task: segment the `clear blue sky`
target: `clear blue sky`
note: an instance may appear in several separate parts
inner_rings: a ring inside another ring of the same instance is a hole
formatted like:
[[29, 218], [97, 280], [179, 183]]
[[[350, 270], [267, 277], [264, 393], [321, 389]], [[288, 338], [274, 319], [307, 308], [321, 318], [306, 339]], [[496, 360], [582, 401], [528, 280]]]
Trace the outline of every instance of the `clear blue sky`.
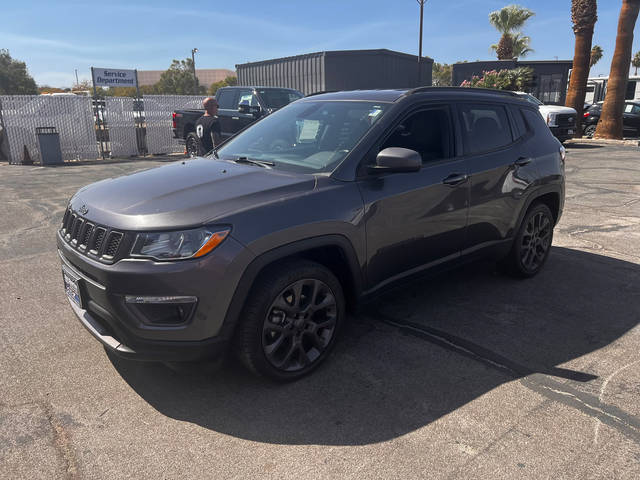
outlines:
[[[194, 46], [200, 49], [195, 61], [198, 68], [236, 68], [234, 64], [325, 50], [384, 48], [416, 54], [418, 45], [419, 7], [416, 0], [294, 0], [192, 1], [177, 0], [84, 2], [64, 1], [3, 0], [1, 12], [0, 48], [8, 48], [13, 56], [26, 62], [29, 70], [39, 84], [70, 87], [77, 67], [81, 79], [89, 79], [90, 66], [147, 69], [166, 69], [174, 58], [186, 58]], [[507, 0], [426, 0], [423, 54], [445, 63], [493, 58], [488, 45], [497, 42], [499, 35], [487, 22], [488, 13], [513, 2]], [[532, 38], [533, 53], [529, 59], [572, 59], [574, 39], [570, 21], [570, 0], [520, 0], [520, 4], [537, 12], [523, 31]], [[592, 70], [591, 75], [608, 74], [614, 43], [621, 0], [599, 0], [594, 42], [604, 47], [605, 56]], [[634, 51], [640, 50], [637, 26]]]

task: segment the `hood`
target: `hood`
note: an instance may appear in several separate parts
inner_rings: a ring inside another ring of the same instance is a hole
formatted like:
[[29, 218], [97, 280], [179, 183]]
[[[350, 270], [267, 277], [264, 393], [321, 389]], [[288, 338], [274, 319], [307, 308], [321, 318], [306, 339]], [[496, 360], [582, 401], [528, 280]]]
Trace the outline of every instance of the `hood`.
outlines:
[[76, 211], [86, 211], [85, 217], [94, 222], [116, 228], [128, 230], [172, 229], [214, 222], [233, 213], [270, 202], [279, 201], [314, 190], [315, 178], [309, 175], [293, 174], [251, 165], [241, 165], [231, 162], [200, 158], [196, 158], [167, 165], [114, 179], [107, 179], [87, 186], [78, 191], [71, 200], [71, 206]]
[[542, 115], [546, 118], [546, 115], [550, 113], [559, 114], [572, 114], [577, 115], [576, 110], [570, 107], [551, 105], [539, 105], [539, 109]]

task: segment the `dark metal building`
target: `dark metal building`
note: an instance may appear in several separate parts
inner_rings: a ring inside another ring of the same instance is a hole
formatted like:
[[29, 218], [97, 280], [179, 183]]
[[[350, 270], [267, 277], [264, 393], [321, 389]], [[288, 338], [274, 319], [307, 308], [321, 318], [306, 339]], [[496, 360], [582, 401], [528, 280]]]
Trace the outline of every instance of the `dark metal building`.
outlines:
[[[297, 89], [306, 94], [329, 90], [377, 89], [400, 88], [412, 88], [418, 86], [418, 56], [384, 49], [374, 50], [353, 50], [320, 52], [236, 65], [239, 85], [277, 86]], [[423, 56], [422, 67], [421, 85], [431, 86], [433, 59]]]
[[470, 80], [474, 76], [482, 76], [484, 71], [511, 69], [519, 67], [531, 67], [534, 73], [533, 84], [527, 91], [546, 104], [564, 105], [565, 101], [569, 78], [569, 72], [572, 67], [572, 60], [542, 61], [508, 60], [496, 60], [494, 61], [480, 61], [454, 64], [452, 72], [452, 84], [458, 86], [465, 80]]

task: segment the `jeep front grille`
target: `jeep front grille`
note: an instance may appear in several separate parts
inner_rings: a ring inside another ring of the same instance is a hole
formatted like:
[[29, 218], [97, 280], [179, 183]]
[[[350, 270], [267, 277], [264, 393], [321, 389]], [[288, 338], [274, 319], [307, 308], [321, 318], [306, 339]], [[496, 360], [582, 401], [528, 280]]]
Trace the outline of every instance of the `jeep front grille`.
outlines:
[[79, 252], [87, 256], [95, 258], [106, 263], [111, 263], [117, 258], [124, 236], [123, 232], [117, 231], [105, 226], [98, 225], [82, 217], [70, 208], [68, 208], [64, 215], [60, 232], [63, 239], [68, 244]]

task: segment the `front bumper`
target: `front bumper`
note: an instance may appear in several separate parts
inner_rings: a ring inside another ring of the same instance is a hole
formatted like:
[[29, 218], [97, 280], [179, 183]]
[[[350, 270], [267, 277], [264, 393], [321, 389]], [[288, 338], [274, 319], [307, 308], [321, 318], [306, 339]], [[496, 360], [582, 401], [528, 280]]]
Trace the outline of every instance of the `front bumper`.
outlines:
[[[220, 356], [225, 352], [233, 331], [236, 318], [229, 318], [228, 311], [238, 282], [246, 264], [252, 259], [246, 248], [229, 236], [214, 252], [199, 259], [171, 262], [160, 262], [138, 259], [124, 259], [109, 266], [79, 253], [57, 233], [58, 252], [63, 266], [77, 278], [81, 301], [81, 307], [69, 300], [73, 311], [88, 331], [106, 347], [120, 356], [144, 360], [169, 361], [191, 360]], [[194, 310], [182, 324], [155, 324], [152, 318], [145, 317], [125, 300], [127, 296], [164, 296], [183, 295], [196, 296], [198, 300]]]
[[555, 137], [562, 142], [570, 139], [575, 137], [577, 132], [575, 127], [553, 126], [549, 126], [550, 130]]

